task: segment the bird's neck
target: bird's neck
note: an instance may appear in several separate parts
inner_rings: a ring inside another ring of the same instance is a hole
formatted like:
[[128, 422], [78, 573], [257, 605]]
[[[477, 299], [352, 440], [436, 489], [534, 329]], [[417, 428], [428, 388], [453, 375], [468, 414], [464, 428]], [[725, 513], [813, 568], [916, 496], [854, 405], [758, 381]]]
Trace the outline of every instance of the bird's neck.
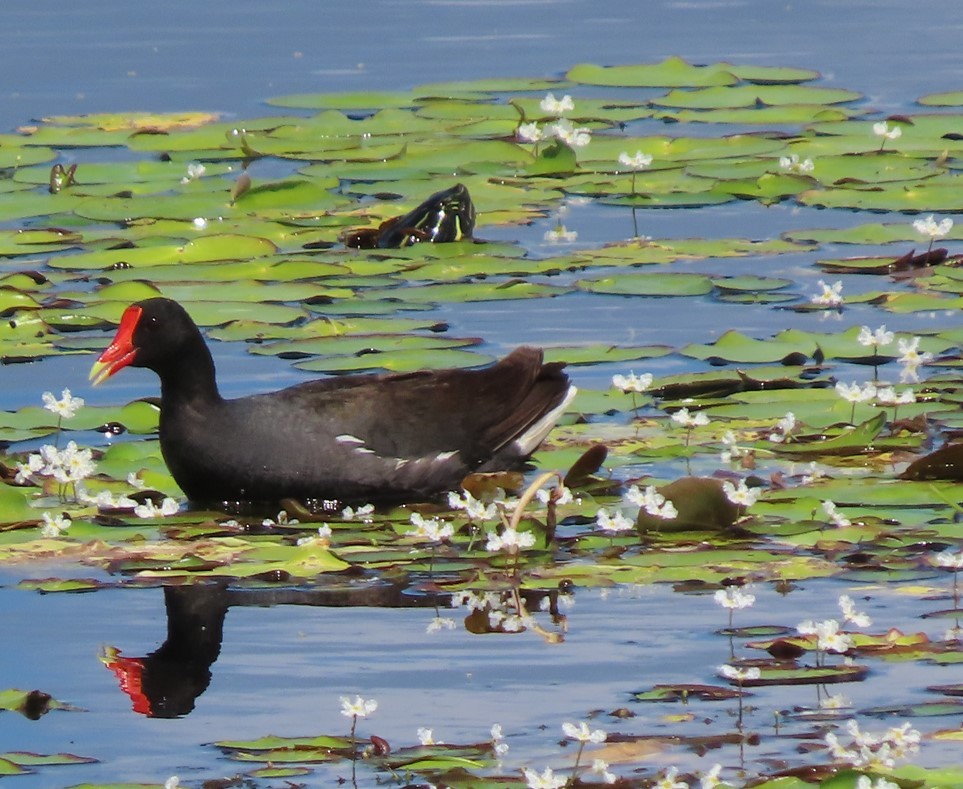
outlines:
[[161, 383], [162, 401], [169, 407], [179, 402], [189, 403], [197, 405], [222, 401], [216, 383], [214, 361], [207, 346], [201, 341], [187, 352], [172, 359], [162, 368], [157, 370]]

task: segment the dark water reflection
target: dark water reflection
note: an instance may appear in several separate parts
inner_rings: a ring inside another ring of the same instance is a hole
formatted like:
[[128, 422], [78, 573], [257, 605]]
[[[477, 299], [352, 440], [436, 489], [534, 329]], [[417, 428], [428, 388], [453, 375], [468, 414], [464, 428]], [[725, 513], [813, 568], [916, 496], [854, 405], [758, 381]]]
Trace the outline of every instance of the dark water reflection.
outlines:
[[[337, 606], [365, 601], [359, 596], [325, 600], [325, 592], [237, 592], [213, 589], [206, 595], [160, 589], [104, 591], [92, 595], [45, 595], [5, 591], [5, 604], [16, 608], [21, 626], [14, 639], [5, 639], [3, 683], [10, 687], [39, 687], [87, 712], [52, 712], [35, 722], [10, 713], [0, 716], [0, 742], [43, 752], [69, 751], [102, 759], [104, 764], [45, 770], [41, 776], [19, 778], [17, 786], [36, 787], [102, 780], [161, 780], [176, 772], [185, 780], [236, 773], [243, 765], [222, 762], [216, 749], [200, 744], [222, 739], [347, 733], [338, 698], [356, 692], [381, 704], [363, 731], [385, 737], [396, 748], [415, 743], [417, 726], [434, 727], [436, 737], [450, 743], [486, 740], [491, 723], [502, 723], [511, 746], [510, 765], [566, 762], [557, 746], [561, 723], [602, 711], [592, 724], [613, 733], [697, 736], [734, 730], [735, 702], [692, 702], [689, 706], [632, 704], [629, 694], [662, 683], [718, 683], [714, 667], [729, 660], [729, 641], [716, 632], [725, 625], [725, 614], [708, 595], [681, 596], [663, 585], [600, 590], [576, 590], [564, 643], [550, 644], [531, 632], [508, 635], [473, 635], [462, 626], [465, 609], [440, 611], [460, 623], [454, 629], [425, 633], [436, 612], [382, 589], [370, 592], [377, 607]], [[735, 614], [737, 625], [773, 624], [794, 627], [800, 619], [837, 617], [836, 596], [846, 590], [874, 620], [873, 633], [893, 627], [938, 637], [947, 622], [919, 619], [920, 601], [887, 588], [815, 580], [780, 596], [770, 584], [756, 587], [757, 605]], [[182, 704], [192, 682], [197, 693], [191, 713], [174, 721], [134, 713], [116, 678], [97, 658], [105, 644], [131, 655], [158, 654], [151, 667], [192, 664], [192, 670], [173, 672]], [[817, 704], [816, 687], [757, 688], [747, 702], [746, 728], [761, 739], [744, 754], [746, 769], [757, 772], [769, 758], [784, 758], [811, 725], [784, 721], [777, 737], [773, 713]], [[871, 659], [871, 680], [832, 687], [850, 698], [855, 709], [939, 698], [924, 691], [926, 685], [954, 682], [955, 669], [914, 663], [909, 674], [905, 665]], [[700, 758], [678, 744], [644, 762], [654, 769], [669, 764], [705, 770], [718, 760], [730, 768], [740, 765], [736, 750], [722, 750]], [[926, 763], [956, 763], [954, 747], [925, 742]], [[320, 769], [310, 786], [346, 773], [343, 765]], [[913, 721], [923, 731], [953, 724], [938, 718]], [[901, 721], [884, 718], [863, 723], [867, 730], [881, 730]], [[624, 705], [637, 716], [618, 721], [604, 714]], [[673, 723], [664, 716], [689, 711], [695, 720]], [[201, 624], [215, 637], [223, 625], [223, 639], [198, 635]], [[922, 581], [944, 583], [946, 575]], [[737, 640], [737, 654], [749, 654]]]

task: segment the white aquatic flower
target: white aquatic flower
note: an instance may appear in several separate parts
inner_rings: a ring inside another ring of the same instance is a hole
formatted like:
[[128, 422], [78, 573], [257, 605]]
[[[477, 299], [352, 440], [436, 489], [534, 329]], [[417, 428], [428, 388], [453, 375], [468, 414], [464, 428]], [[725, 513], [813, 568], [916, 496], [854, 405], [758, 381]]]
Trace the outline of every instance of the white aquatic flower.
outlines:
[[654, 379], [653, 374], [647, 373], [636, 376], [633, 371], [627, 376], [617, 374], [612, 377], [612, 382], [613, 386], [627, 393], [632, 392], [641, 393], [646, 391], [651, 385]]
[[858, 335], [857, 340], [861, 345], [865, 346], [882, 347], [892, 343], [895, 337], [894, 333], [886, 330], [885, 324], [873, 331], [870, 327], [865, 325], [862, 326]]
[[542, 128], [535, 122], [529, 123], [524, 123], [519, 125], [516, 132], [518, 138], [523, 141], [537, 143], [549, 137]]
[[573, 230], [568, 230], [564, 225], [558, 224], [553, 228], [545, 232], [543, 236], [544, 241], [551, 244], [559, 244], [574, 243], [578, 237], [578, 232]]
[[707, 426], [710, 422], [708, 417], [704, 412], [700, 411], [694, 414], [690, 414], [688, 407], [684, 407], [671, 414], [671, 420], [686, 427], [701, 426]]
[[637, 171], [645, 168], [652, 164], [653, 157], [638, 150], [635, 154], [630, 156], [626, 151], [619, 154], [618, 161], [621, 165], [625, 166]]
[[822, 508], [833, 524], [838, 527], [847, 527], [851, 525], [851, 521], [838, 512], [836, 504], [830, 500], [822, 501]]
[[738, 610], [752, 606], [756, 600], [755, 596], [736, 586], [730, 586], [717, 590], [714, 594], [714, 601], [724, 608], [732, 610]]
[[665, 772], [662, 778], [658, 779], [653, 785], [653, 789], [690, 789], [687, 782], [677, 780], [678, 774], [678, 770], [675, 766], [671, 766]]
[[591, 730], [586, 721], [580, 721], [578, 725], [568, 722], [563, 723], [562, 728], [565, 735], [570, 738], [583, 743], [591, 743], [596, 744], [605, 742], [607, 735], [605, 731], [600, 729]]
[[844, 620], [853, 624], [858, 627], [869, 627], [872, 623], [872, 619], [866, 614], [856, 610], [854, 601], [847, 595], [841, 595], [838, 599], [838, 604], [842, 613]]
[[564, 95], [561, 99], [557, 99], [553, 93], [548, 93], [540, 102], [539, 106], [543, 112], [557, 117], [566, 112], [574, 110], [575, 105], [573, 98], [569, 95]]
[[802, 635], [815, 635], [817, 640], [817, 649], [821, 651], [844, 653], [853, 647], [853, 641], [848, 635], [840, 631], [838, 621], [834, 619], [820, 621], [806, 620], [797, 626], [797, 631]]
[[539, 489], [536, 493], [537, 500], [544, 505], [548, 505], [550, 501], [554, 501], [555, 506], [560, 506], [574, 502], [574, 497], [570, 489], [563, 485], [562, 483], [551, 489], [543, 488]]
[[813, 172], [815, 166], [812, 158], [807, 158], [803, 160], [796, 154], [792, 154], [788, 156], [780, 157], [779, 162], [781, 169], [796, 174], [805, 174]]
[[62, 418], [72, 418], [84, 404], [84, 399], [79, 397], [73, 397], [69, 388], [63, 389], [59, 400], [50, 392], [44, 392], [42, 395], [42, 400], [44, 404], [44, 408]]
[[739, 682], [750, 681], [761, 678], [761, 670], [757, 667], [740, 668], [729, 664], [723, 664], [718, 667], [718, 672], [725, 678]]
[[762, 493], [762, 489], [758, 487], [751, 488], [746, 484], [745, 480], [740, 480], [739, 485], [735, 486], [729, 481], [724, 481], [722, 485], [726, 498], [731, 502], [739, 506], [747, 508], [753, 506], [757, 501]]
[[138, 476], [136, 472], [129, 472], [126, 478], [128, 485], [135, 489], [142, 489], [146, 488], [146, 483]]
[[155, 506], [153, 499], [148, 499], [142, 504], [135, 506], [134, 513], [137, 517], [146, 519], [170, 516], [176, 514], [179, 510], [179, 505], [176, 500], [170, 497], [165, 497], [162, 501], [160, 507]]
[[937, 566], [949, 569], [956, 571], [963, 570], [963, 551], [956, 551], [948, 548], [934, 556], [933, 560]]
[[673, 519], [679, 515], [672, 501], [667, 500], [654, 486], [647, 486], [643, 492], [637, 485], [633, 485], [626, 491], [625, 498], [630, 504], [638, 506], [643, 509], [650, 515], [666, 519]]
[[187, 175], [180, 180], [183, 185], [201, 177], [206, 171], [204, 164], [193, 162], [188, 164], [187, 171]]
[[820, 293], [811, 297], [811, 302], [817, 305], [824, 306], [839, 306], [843, 304], [844, 300], [841, 294], [843, 287], [842, 281], [836, 281], [830, 285], [819, 279], [817, 283], [820, 288]]
[[355, 508], [349, 506], [344, 508], [341, 513], [341, 517], [345, 520], [359, 519], [366, 523], [372, 522], [370, 516], [374, 511], [374, 505], [369, 503]]
[[746, 454], [746, 450], [738, 446], [736, 436], [732, 430], [728, 430], [723, 436], [722, 441], [724, 449], [720, 452], [720, 458], [723, 463], [727, 463], [733, 460], [741, 457]]
[[548, 128], [554, 135], [554, 136], [572, 148], [579, 148], [587, 146], [591, 140], [591, 130], [584, 127], [575, 127], [571, 121], [563, 118], [557, 121]]
[[700, 779], [700, 789], [716, 789], [722, 782], [719, 777], [722, 769], [722, 765], [717, 763], [707, 772], [702, 775]]
[[193, 227], [198, 230], [203, 230], [207, 228], [208, 222], [206, 218], [201, 217], [197, 217], [192, 220]]
[[344, 696], [340, 697], [341, 707], [341, 714], [347, 717], [352, 717], [363, 718], [375, 712], [378, 706], [378, 702], [373, 699], [364, 699], [359, 695], [357, 695], [353, 701], [348, 697]]
[[422, 727], [417, 728], [417, 736], [421, 745], [425, 746], [434, 745], [440, 745], [444, 744], [443, 741], [434, 739], [432, 728]]
[[490, 520], [496, 517], [498, 510], [497, 505], [493, 503], [486, 505], [481, 501], [475, 498], [470, 492], [466, 491], [461, 495], [454, 491], [450, 491], [447, 497], [448, 505], [453, 509], [464, 511], [468, 516], [470, 520]]
[[438, 519], [426, 519], [419, 512], [415, 512], [410, 515], [410, 520], [415, 529], [411, 531], [405, 532], [405, 536], [411, 536], [427, 540], [433, 542], [442, 542], [452, 537], [454, 533], [454, 528], [452, 524], [448, 523], [444, 523]]
[[873, 133], [877, 136], [890, 140], [898, 139], [902, 135], [902, 131], [901, 127], [897, 126], [890, 128], [887, 122], [882, 121], [873, 124]]
[[568, 781], [567, 777], [559, 775], [557, 777], [551, 767], [546, 767], [544, 771], [540, 774], [535, 770], [528, 768], [523, 768], [522, 772], [529, 789], [560, 789], [567, 785]]
[[38, 453], [33, 453], [28, 456], [26, 463], [18, 463], [16, 467], [17, 471], [15, 477], [15, 482], [21, 485], [31, 481], [33, 476], [42, 472], [46, 465], [45, 461], [42, 455]]
[[43, 512], [42, 517], [43, 523], [41, 527], [41, 536], [45, 538], [58, 538], [71, 527], [72, 521], [64, 512], [53, 516], [48, 512]]
[[449, 630], [453, 630], [456, 624], [454, 620], [446, 617], [436, 616], [429, 623], [426, 627], [426, 633], [431, 634], [439, 632], [446, 629]]
[[932, 214], [925, 218], [914, 220], [912, 225], [915, 230], [922, 235], [929, 238], [939, 238], [947, 235], [951, 230], [954, 224], [953, 220], [948, 217], [937, 223]]
[[616, 775], [608, 770], [609, 764], [602, 759], [597, 758], [592, 761], [591, 772], [601, 777], [603, 782], [607, 784], [611, 784], [615, 783], [617, 779]]
[[838, 381], [835, 386], [835, 391], [844, 399], [848, 402], [855, 403], [865, 402], [871, 400], [875, 397], [877, 390], [876, 385], [871, 382], [867, 382], [862, 388], [857, 383], [847, 384]]
[[611, 515], [605, 508], [600, 508], [597, 512], [596, 521], [597, 527], [603, 531], [615, 533], [631, 530], [634, 526], [633, 522], [619, 511]]
[[889, 386], [878, 389], [876, 395], [876, 402], [883, 405], [890, 405], [895, 406], [915, 403], [917, 400], [915, 393], [911, 388], [905, 388], [902, 393], [897, 393], [894, 387]]
[[841, 693], [829, 695], [819, 701], [819, 705], [821, 709], [834, 710], [850, 708], [853, 704], [848, 697]]
[[505, 550], [511, 553], [516, 553], [520, 550], [534, 546], [535, 540], [535, 534], [530, 531], [520, 532], [515, 529], [507, 526], [502, 533], [490, 532], [487, 539], [486, 548], [489, 552], [494, 552]]
[[900, 337], [895, 346], [901, 355], [897, 360], [903, 367], [899, 375], [901, 383], [917, 383], [919, 379], [919, 367], [933, 360], [933, 354], [928, 351], [919, 353], [920, 337], [914, 337], [908, 340]]

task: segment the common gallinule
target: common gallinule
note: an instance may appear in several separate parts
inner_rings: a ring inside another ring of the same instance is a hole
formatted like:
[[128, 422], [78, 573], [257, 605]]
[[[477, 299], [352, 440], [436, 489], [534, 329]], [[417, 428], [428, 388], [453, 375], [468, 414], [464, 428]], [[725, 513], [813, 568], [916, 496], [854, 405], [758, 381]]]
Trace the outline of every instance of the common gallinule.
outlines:
[[476, 370], [446, 370], [336, 377], [305, 382], [280, 391], [224, 400], [217, 389], [213, 359], [197, 326], [180, 304], [165, 298], [151, 298], [126, 308], [115, 338], [93, 366], [90, 377], [97, 384], [126, 366], [147, 367], [158, 374], [161, 384], [160, 445], [169, 470], [185, 494], [194, 502], [275, 502], [288, 497], [310, 502], [375, 502], [425, 499], [456, 488], [467, 473], [519, 467], [546, 437], [576, 392], [559, 363], [544, 363], [541, 350], [522, 346], [495, 364]]

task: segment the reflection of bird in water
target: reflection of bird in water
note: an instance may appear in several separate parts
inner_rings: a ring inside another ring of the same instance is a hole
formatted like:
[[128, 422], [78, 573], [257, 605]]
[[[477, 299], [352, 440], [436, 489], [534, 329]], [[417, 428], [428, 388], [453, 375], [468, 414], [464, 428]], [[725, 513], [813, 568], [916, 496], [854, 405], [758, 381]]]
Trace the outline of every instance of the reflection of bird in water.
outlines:
[[338, 607], [355, 606], [390, 607], [425, 607], [449, 600], [446, 594], [440, 602], [435, 596], [405, 594], [402, 587], [385, 584], [366, 585], [362, 588], [345, 588], [302, 590], [229, 590], [222, 584], [175, 586], [163, 587], [167, 621], [167, 638], [157, 650], [143, 657], [127, 657], [114, 647], [105, 648], [100, 659], [117, 677], [121, 689], [130, 697], [134, 711], [150, 717], [171, 718], [189, 714], [193, 710], [195, 701], [207, 688], [212, 676], [210, 668], [219, 656], [226, 614], [229, 606], [265, 606], [292, 604]]
[[[225, 618], [229, 607], [242, 606], [307, 605], [329, 607], [426, 608], [449, 605], [452, 597], [447, 593], [411, 593], [410, 587], [395, 584], [366, 582], [364, 586], [342, 586], [331, 588], [263, 590], [227, 589], [224, 584], [202, 584], [163, 587], [167, 621], [167, 638], [158, 649], [143, 657], [127, 657], [114, 647], [104, 648], [101, 660], [117, 678], [121, 689], [131, 698], [133, 711], [149, 717], [172, 718], [187, 715], [193, 710], [196, 699], [207, 689], [212, 677], [211, 667], [220, 654]], [[543, 598], [548, 597], [547, 609], [556, 622], [565, 618], [558, 613], [559, 594], [571, 592], [571, 584], [565, 581], [559, 591], [524, 590], [520, 597], [537, 609]], [[465, 621], [466, 631], [477, 633], [511, 632], [500, 625], [491, 623], [488, 609], [479, 614], [479, 607], [469, 607]]]

